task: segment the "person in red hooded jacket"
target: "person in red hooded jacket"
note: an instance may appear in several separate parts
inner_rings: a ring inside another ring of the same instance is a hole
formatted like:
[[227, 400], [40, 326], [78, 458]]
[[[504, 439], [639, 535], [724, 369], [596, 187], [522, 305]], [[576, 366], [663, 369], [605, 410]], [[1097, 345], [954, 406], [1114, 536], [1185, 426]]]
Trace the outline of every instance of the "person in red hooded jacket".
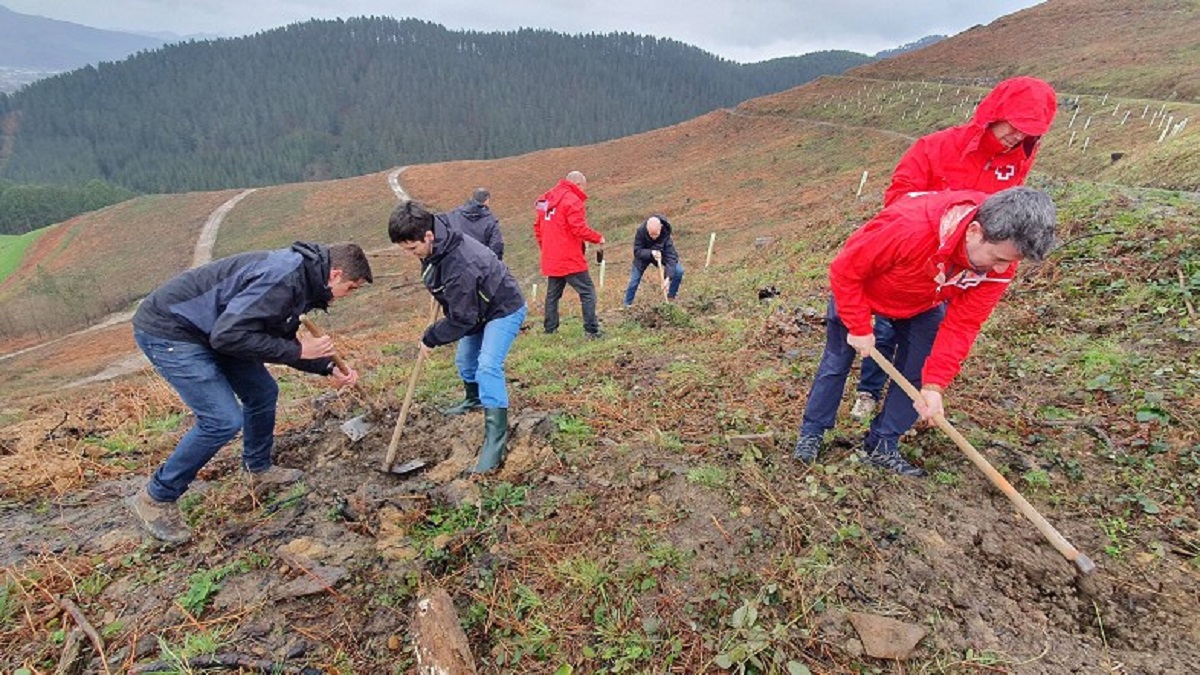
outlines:
[[850, 236], [830, 266], [831, 297], [826, 317], [826, 346], [809, 394], [794, 456], [807, 464], [815, 461], [822, 446], [824, 433], [834, 426], [845, 383], [856, 353], [866, 355], [875, 344], [871, 317], [890, 319], [899, 341], [894, 363], [903, 375], [921, 389], [922, 401], [914, 405], [907, 401], [907, 394], [895, 387], [889, 390], [880, 414], [873, 419], [862, 450], [862, 460], [907, 476], [924, 476], [924, 471], [899, 455], [898, 440], [916, 421], [943, 414], [943, 393], [959, 371], [979, 331], [1015, 275], [1021, 259], [1041, 260], [1055, 241], [1055, 210], [1052, 200], [1043, 192], [1018, 186], [992, 195], [978, 191], [944, 191], [901, 200], [886, 208]]
[[[906, 196], [946, 190], [978, 190], [989, 194], [1023, 184], [1036, 159], [1041, 139], [1049, 129], [1057, 112], [1056, 94], [1051, 85], [1038, 78], [1021, 76], [1001, 81], [980, 101], [971, 122], [929, 134], [917, 140], [903, 155], [893, 173], [891, 183], [884, 194], [884, 205], [888, 206]], [[850, 414], [857, 419], [868, 419], [874, 412], [887, 379], [886, 373], [871, 359], [863, 363], [855, 401]], [[876, 346], [885, 357], [892, 358], [896, 348], [895, 337], [887, 320], [880, 318], [875, 323]]]
[[581, 300], [585, 336], [592, 339], [602, 337], [596, 315], [596, 294], [584, 253], [584, 242], [602, 246], [606, 241], [602, 235], [589, 227], [586, 220], [586, 177], [580, 171], [572, 171], [553, 188], [540, 197], [535, 204], [536, 214], [533, 229], [541, 254], [541, 271], [548, 279], [544, 308], [544, 332], [555, 333], [559, 326], [558, 304], [567, 284], [577, 291]]

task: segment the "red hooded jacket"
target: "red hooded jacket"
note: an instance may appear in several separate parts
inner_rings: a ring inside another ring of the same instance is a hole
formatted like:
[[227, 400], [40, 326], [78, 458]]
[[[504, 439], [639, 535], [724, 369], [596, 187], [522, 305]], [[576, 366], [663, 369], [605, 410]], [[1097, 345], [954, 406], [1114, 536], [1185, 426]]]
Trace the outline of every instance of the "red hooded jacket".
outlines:
[[[951, 190], [971, 189], [991, 193], [1023, 184], [1036, 158], [1040, 139], [1050, 128], [1057, 110], [1056, 96], [1052, 87], [1040, 79], [1022, 76], [1002, 81], [980, 102], [971, 122], [927, 135], [917, 140], [902, 157], [893, 174], [891, 184], [885, 192], [884, 203], [888, 206], [905, 194]], [[1008, 151], [987, 127], [996, 121], [1006, 121], [1028, 137]]]
[[886, 208], [850, 236], [830, 266], [830, 282], [838, 314], [852, 336], [872, 333], [871, 316], [875, 314], [894, 319], [909, 318], [946, 302], [946, 313], [922, 372], [922, 382], [947, 387], [960, 369], [978, 333], [1016, 273], [1018, 263], [1014, 263], [1004, 272], [977, 273], [970, 267], [965, 248], [965, 231], [988, 194], [980, 191], [945, 191], [902, 200]]
[[541, 252], [541, 272], [548, 277], [563, 277], [588, 270], [588, 265], [584, 253], [584, 242], [599, 244], [603, 239], [602, 235], [588, 227], [586, 220], [586, 193], [576, 184], [563, 178], [555, 187], [540, 197], [535, 204], [536, 214], [533, 226], [536, 239]]

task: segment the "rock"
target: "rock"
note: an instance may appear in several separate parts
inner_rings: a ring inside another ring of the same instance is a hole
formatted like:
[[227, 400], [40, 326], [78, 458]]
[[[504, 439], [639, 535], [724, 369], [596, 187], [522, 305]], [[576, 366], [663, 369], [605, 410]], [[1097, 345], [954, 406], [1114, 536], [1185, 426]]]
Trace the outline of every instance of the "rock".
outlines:
[[928, 632], [918, 625], [909, 624], [890, 618], [855, 612], [850, 612], [849, 619], [859, 636], [867, 654], [875, 658], [898, 660], [907, 660], [919, 642]]
[[301, 576], [275, 589], [274, 597], [279, 600], [305, 596], [319, 593], [332, 588], [347, 574], [347, 569], [339, 567], [316, 566], [303, 570]]

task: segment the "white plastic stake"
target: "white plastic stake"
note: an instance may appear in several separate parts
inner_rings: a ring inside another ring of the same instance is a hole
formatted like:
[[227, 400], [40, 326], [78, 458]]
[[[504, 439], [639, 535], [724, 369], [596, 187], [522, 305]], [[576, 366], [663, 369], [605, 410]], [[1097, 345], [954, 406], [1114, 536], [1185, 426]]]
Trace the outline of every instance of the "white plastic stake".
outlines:
[[1086, 152], [1089, 144], [1090, 144], [1090, 136], [1088, 136], [1085, 140], [1083, 145], [1082, 148], [1081, 152]]
[[599, 283], [599, 288], [603, 290], [605, 283], [605, 277], [607, 260], [600, 262]]
[[1131, 110], [1127, 110], [1120, 124], [1122, 126], [1124, 126], [1129, 118], [1132, 111]]
[[1074, 111], [1068, 125], [1068, 128], [1072, 128], [1075, 120], [1079, 112], [1078, 106]]
[[538, 284], [533, 282], [531, 293], [530, 300], [528, 304], [531, 306], [535, 305], [537, 297], [538, 291]]
[[1076, 131], [1072, 130], [1071, 135], [1068, 142], [1068, 147], [1072, 146], [1076, 136]]
[[705, 266], [706, 270], [710, 266], [714, 248], [716, 236], [715, 232], [710, 233], [710, 239], [707, 251]]
[[1090, 115], [1085, 122], [1083, 129], [1085, 131], [1089, 128], [1092, 118]]
[[856, 194], [856, 200], [860, 198], [864, 187], [868, 177], [868, 171], [864, 169]]

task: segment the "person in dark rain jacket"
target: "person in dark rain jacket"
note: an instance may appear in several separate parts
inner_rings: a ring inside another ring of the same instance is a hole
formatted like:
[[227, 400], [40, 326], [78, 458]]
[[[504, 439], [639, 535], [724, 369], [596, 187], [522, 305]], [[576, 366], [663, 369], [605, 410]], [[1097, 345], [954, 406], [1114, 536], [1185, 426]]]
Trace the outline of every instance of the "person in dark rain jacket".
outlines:
[[515, 280], [505, 264], [487, 247], [450, 226], [444, 215], [434, 216], [416, 201], [400, 203], [390, 216], [388, 227], [389, 240], [421, 260], [421, 276], [426, 287], [443, 309], [444, 316], [428, 327], [421, 339], [419, 349], [426, 353], [436, 347], [458, 342], [456, 364], [470, 403], [484, 410], [485, 436], [474, 473], [488, 472], [500, 466], [507, 452], [509, 400], [505, 380], [504, 363], [526, 314], [525, 301]]
[[493, 251], [498, 259], [503, 260], [504, 254], [504, 243], [498, 220], [489, 207], [490, 193], [486, 188], [475, 188], [471, 199], [458, 208], [448, 212], [445, 215], [450, 225], [483, 244]]
[[650, 265], [661, 266], [664, 272], [665, 290], [668, 301], [675, 301], [685, 270], [681, 264], [671, 236], [671, 225], [664, 215], [654, 215], [647, 219], [636, 231], [633, 244], [633, 260], [631, 274], [623, 302], [626, 308], [631, 306], [645, 271]]
[[351, 243], [324, 245], [299, 241], [286, 249], [250, 252], [228, 257], [181, 273], [154, 291], [140, 304], [133, 319], [134, 339], [159, 374], [167, 380], [195, 416], [195, 425], [183, 437], [165, 463], [158, 468], [144, 489], [129, 499], [131, 508], [152, 536], [176, 544], [192, 536], [176, 504], [202, 467], [241, 430], [243, 437], [243, 466], [256, 486], [284, 485], [300, 480], [303, 472], [272, 464], [278, 385], [264, 364], [284, 364], [306, 372], [330, 376], [335, 386], [353, 386], [359, 375], [352, 369], [346, 373], [334, 367], [332, 339], [299, 333], [299, 316], [347, 295], [373, 279], [369, 263], [361, 247]]

